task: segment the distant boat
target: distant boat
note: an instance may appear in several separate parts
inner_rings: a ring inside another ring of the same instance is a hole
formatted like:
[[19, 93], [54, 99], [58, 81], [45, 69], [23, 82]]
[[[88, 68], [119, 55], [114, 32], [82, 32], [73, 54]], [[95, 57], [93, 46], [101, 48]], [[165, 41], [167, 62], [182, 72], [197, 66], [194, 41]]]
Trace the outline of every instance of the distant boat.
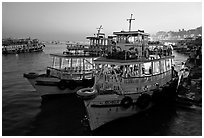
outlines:
[[175, 70], [172, 68], [173, 58], [172, 51], [164, 45], [159, 45], [159, 44], [149, 47], [148, 42], [148, 34], [141, 30], [135, 31], [131, 31], [129, 28], [129, 31], [114, 32], [116, 45], [110, 48], [108, 54], [98, 58], [94, 61], [96, 68], [94, 87], [83, 88], [77, 91], [78, 96], [83, 99], [84, 103], [87, 113], [87, 119], [91, 130], [94, 130], [103, 125], [109, 122], [123, 117], [127, 117], [150, 108], [154, 103], [158, 103], [162, 101], [169, 101], [173, 100], [176, 94], [176, 87], [178, 82], [178, 78], [174, 73]]
[[38, 39], [32, 39], [28, 38], [24, 39], [13, 39], [7, 38], [9, 39], [3, 39], [2, 44], [2, 54], [14, 54], [34, 52], [39, 52], [44, 50], [42, 49], [46, 46], [44, 44], [40, 43]]

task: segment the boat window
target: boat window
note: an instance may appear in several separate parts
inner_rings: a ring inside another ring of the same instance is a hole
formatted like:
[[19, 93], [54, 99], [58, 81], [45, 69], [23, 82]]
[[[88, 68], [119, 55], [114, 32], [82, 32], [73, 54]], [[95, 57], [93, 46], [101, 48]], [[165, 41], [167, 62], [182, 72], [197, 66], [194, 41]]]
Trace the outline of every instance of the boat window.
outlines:
[[171, 70], [171, 59], [167, 59], [166, 61], [166, 65], [167, 71], [170, 70]]
[[86, 57], [85, 62], [85, 70], [92, 70], [93, 68], [93, 64], [92, 66], [93, 62], [92, 59], [87, 59]]
[[133, 64], [130, 68], [131, 72], [131, 76], [136, 77], [140, 76], [139, 75], [139, 64]]
[[166, 70], [165, 60], [161, 60], [161, 73], [165, 72]]
[[152, 69], [151, 62], [146, 62], [148, 63], [142, 63], [141, 66], [141, 74], [144, 75], [151, 75], [152, 73]]
[[60, 69], [60, 58], [56, 57], [53, 57], [53, 63], [54, 61], [53, 66], [53, 67], [57, 69]]
[[119, 36], [118, 39], [118, 43], [126, 43], [127, 40], [125, 36]]
[[111, 65], [107, 64], [104, 66], [104, 68], [103, 73], [105, 82], [115, 82], [116, 80], [115, 74], [113, 70], [112, 69]]
[[62, 58], [62, 63], [61, 68], [65, 70], [66, 71], [68, 71], [70, 69], [71, 65], [71, 59], [68, 59], [64, 58], [63, 60]]
[[139, 64], [133, 64], [131, 65], [126, 65], [116, 66], [115, 70], [117, 74], [121, 77], [127, 78], [132, 77], [138, 77], [139, 75]]
[[81, 59], [74, 59], [73, 57], [72, 62], [72, 69], [75, 71], [80, 70], [80, 61], [79, 60]]
[[153, 75], [161, 73], [160, 72], [160, 66], [159, 61], [155, 61], [157, 62], [153, 62]]
[[64, 65], [65, 59], [63, 57], [61, 60], [61, 69], [64, 69]]
[[115, 71], [117, 75], [122, 76], [123, 72], [123, 66], [119, 66], [117, 65], [115, 66], [114, 67], [114, 71]]
[[134, 42], [134, 38], [135, 37], [131, 36], [129, 37], [128, 38], [128, 43], [133, 43]]

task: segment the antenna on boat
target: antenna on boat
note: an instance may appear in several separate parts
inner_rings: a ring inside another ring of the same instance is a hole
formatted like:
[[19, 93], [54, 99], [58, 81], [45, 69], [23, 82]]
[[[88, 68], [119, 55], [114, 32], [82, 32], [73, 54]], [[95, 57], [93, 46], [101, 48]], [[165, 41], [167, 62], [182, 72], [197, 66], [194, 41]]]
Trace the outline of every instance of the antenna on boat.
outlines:
[[132, 15], [133, 15], [132, 13], [130, 19], [127, 19], [128, 22], [129, 20], [129, 31], [131, 31], [131, 21], [136, 19], [132, 19]]
[[103, 29], [101, 24], [100, 27], [96, 29], [98, 29], [97, 38], [99, 36], [101, 28], [102, 29]]

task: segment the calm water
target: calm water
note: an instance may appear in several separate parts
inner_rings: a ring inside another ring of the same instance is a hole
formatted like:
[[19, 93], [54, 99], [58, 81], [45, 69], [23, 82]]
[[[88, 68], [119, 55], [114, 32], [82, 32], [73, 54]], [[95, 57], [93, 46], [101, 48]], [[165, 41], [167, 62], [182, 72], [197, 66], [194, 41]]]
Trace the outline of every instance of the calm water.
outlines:
[[[51, 59], [49, 55], [51, 53], [60, 53], [65, 50], [66, 46], [64, 45], [47, 45], [43, 52], [37, 53], [29, 53], [23, 54], [2, 56], [2, 134], [5, 135], [78, 135], [202, 135], [202, 111], [198, 109], [186, 109], [175, 107], [156, 107], [146, 112], [124, 119], [119, 120], [106, 125], [91, 134], [86, 128], [81, 126], [81, 120], [84, 115], [84, 110], [83, 105], [80, 100], [75, 97], [75, 95], [66, 95], [50, 97], [49, 100], [41, 104], [42, 99], [35, 91], [25, 78], [23, 78], [23, 73], [30, 72], [44, 72], [47, 66], [51, 64]], [[174, 53], [175, 57], [175, 63], [180, 66], [181, 61], [185, 61], [187, 57], [178, 53]]]

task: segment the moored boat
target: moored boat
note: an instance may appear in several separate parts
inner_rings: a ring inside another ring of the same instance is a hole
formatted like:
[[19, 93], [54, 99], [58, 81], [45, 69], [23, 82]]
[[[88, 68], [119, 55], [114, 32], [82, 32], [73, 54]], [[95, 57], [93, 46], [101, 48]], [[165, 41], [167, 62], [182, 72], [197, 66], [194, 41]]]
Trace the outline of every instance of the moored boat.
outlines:
[[[101, 48], [107, 48], [108, 42], [109, 39], [105, 38], [105, 37], [102, 33], [98, 33], [97, 36], [92, 37], [88, 37], [86, 38], [90, 40], [90, 45], [86, 45], [74, 44], [69, 43], [68, 42], [66, 51], [63, 52], [58, 54], [49, 54], [52, 58], [52, 65], [48, 67], [47, 68], [46, 73], [42, 74], [34, 73], [26, 73], [25, 72], [24, 77], [28, 79], [32, 86], [39, 92], [41, 96], [43, 95], [52, 94], [56, 94], [71, 93], [76, 92], [77, 89], [85, 87], [92, 87], [94, 83], [94, 74], [95, 66], [93, 62], [93, 60], [97, 58], [102, 54], [106, 51]], [[99, 49], [96, 52], [95, 49]]]
[[8, 38], [10, 39], [3, 39], [2, 44], [2, 54], [16, 54], [23, 53], [40, 52], [44, 50], [42, 49], [46, 46], [42, 43], [38, 41], [40, 40], [36, 39], [32, 39], [28, 38], [24, 39], [12, 39]]
[[176, 88], [178, 81], [174, 68], [172, 66], [174, 57], [171, 50], [168, 46], [162, 45], [154, 45], [154, 48], [148, 46], [148, 37], [149, 35], [142, 30], [132, 31], [129, 28], [129, 31], [114, 32], [116, 45], [111, 48], [107, 54], [102, 57], [98, 58], [94, 61], [96, 68], [95, 75], [95, 79], [94, 86], [90, 88], [84, 88], [77, 91], [78, 96], [83, 99], [84, 103], [87, 113], [87, 117], [89, 124], [91, 130], [94, 130], [103, 125], [109, 122], [123, 117], [127, 117], [150, 108], [153, 104], [174, 100], [176, 93]]

